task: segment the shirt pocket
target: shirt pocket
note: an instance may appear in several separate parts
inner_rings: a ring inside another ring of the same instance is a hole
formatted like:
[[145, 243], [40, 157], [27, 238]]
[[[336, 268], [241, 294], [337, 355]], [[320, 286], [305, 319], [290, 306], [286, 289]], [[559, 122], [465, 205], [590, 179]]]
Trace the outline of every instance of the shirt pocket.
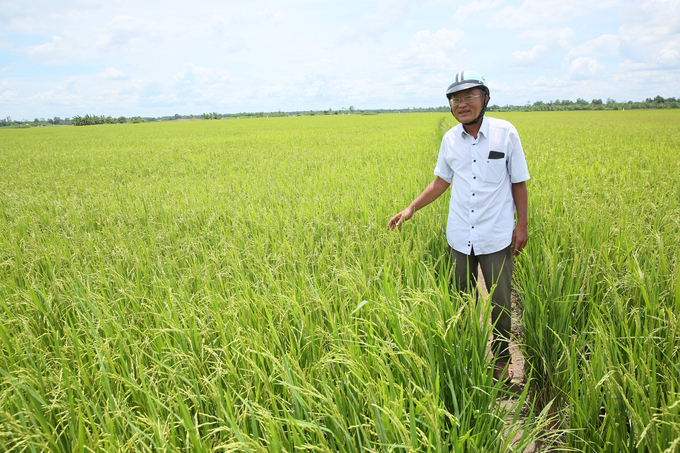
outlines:
[[504, 177], [507, 177], [507, 169], [505, 157], [500, 159], [487, 159], [484, 166], [483, 181], [487, 183], [496, 184], [500, 183]]

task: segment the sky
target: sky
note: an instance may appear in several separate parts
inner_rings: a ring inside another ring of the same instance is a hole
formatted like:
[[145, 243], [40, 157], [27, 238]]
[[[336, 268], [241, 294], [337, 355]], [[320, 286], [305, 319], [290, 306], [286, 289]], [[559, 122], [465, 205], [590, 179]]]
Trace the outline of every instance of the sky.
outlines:
[[122, 0], [16, 1], [0, 0], [0, 117], [18, 119], [72, 117], [76, 115], [151, 116], [221, 113], [389, 108], [434, 107], [446, 105], [445, 89], [459, 70], [474, 70], [483, 74], [491, 90], [491, 105], [515, 105], [560, 99], [639, 101], [655, 96], [680, 97], [680, 0], [479, 0], [468, 2], [440, 0], [336, 0], [235, 0], [132, 1]]

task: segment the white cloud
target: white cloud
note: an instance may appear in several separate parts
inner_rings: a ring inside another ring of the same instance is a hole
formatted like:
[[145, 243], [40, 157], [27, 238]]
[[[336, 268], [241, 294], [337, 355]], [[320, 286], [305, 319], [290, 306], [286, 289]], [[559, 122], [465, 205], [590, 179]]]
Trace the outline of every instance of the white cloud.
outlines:
[[[37, 18], [32, 15], [27, 14], [26, 16], [11, 17], [7, 24], [3, 24], [5, 29], [11, 31], [18, 32], [30, 35], [39, 35], [48, 34], [56, 29], [48, 22], [43, 20], [43, 17]], [[3, 8], [6, 6], [4, 3]]]
[[208, 25], [212, 30], [215, 34], [220, 34], [226, 30], [231, 26], [231, 21], [226, 18], [221, 14], [214, 14], [211, 18], [209, 25]]
[[464, 35], [463, 31], [458, 29], [454, 30], [444, 28], [434, 33], [427, 30], [417, 32], [412, 39], [408, 49], [401, 53], [396, 60], [396, 66], [400, 68], [408, 68], [426, 72], [441, 70], [451, 70], [456, 66], [454, 62], [455, 52]]
[[162, 95], [150, 96], [149, 99], [152, 103], [159, 104], [173, 104], [177, 103], [181, 101], [175, 94], [160, 94]]
[[310, 67], [324, 65], [334, 63], [334, 59], [325, 58], [320, 60], [311, 62], [305, 64], [305, 66]]
[[667, 37], [675, 35], [680, 32], [680, 1], [676, 0], [649, 0], [642, 2], [634, 2], [624, 15], [624, 20], [619, 32], [620, 36], [624, 39], [636, 42], [641, 45], [663, 42]]
[[10, 91], [8, 90], [3, 92], [0, 96], [0, 102], [6, 103], [7, 102], [13, 102], [17, 100], [18, 96], [18, 92], [14, 91]]
[[47, 64], [62, 64], [79, 53], [60, 36], [54, 35], [51, 42], [27, 47], [26, 49], [29, 55], [42, 59]]
[[343, 89], [344, 98], [349, 101], [362, 101], [368, 98], [378, 99], [387, 97], [388, 96], [394, 96], [395, 94], [391, 87], [387, 86], [384, 82], [365, 78], [361, 79], [349, 80], [344, 81], [340, 88]]
[[544, 76], [541, 76], [532, 83], [533, 87], [538, 88], [547, 88], [551, 89], [556, 88], [561, 88], [566, 86], [569, 84], [563, 80], [556, 77], [549, 79]]
[[572, 61], [569, 74], [566, 76], [570, 80], [585, 80], [594, 79], [601, 75], [605, 72], [605, 67], [594, 58], [586, 57], [578, 57]]
[[635, 62], [628, 59], [619, 65], [619, 73], [612, 76], [612, 83], [626, 92], [625, 98], [637, 101], [641, 101], [648, 97], [654, 97], [658, 95], [666, 97], [672, 96], [677, 97], [680, 90], [680, 79], [675, 72], [663, 69], [659, 69], [656, 64]]
[[599, 37], [580, 44], [572, 48], [567, 55], [568, 60], [583, 56], [593, 56], [599, 54], [617, 55], [619, 51], [619, 46], [620, 42], [617, 36], [609, 34], [606, 34]]
[[565, 50], [572, 47], [571, 39], [575, 33], [573, 29], [569, 27], [567, 27], [560, 29], [534, 29], [525, 31], [519, 34], [520, 39], [530, 41], [539, 41], [544, 45], [557, 49], [558, 48]]
[[379, 40], [383, 34], [398, 27], [403, 27], [404, 23], [410, 21], [408, 13], [413, 6], [412, 2], [408, 0], [378, 0], [375, 12], [366, 12], [359, 20], [357, 24], [346, 24], [340, 27], [340, 32], [339, 43], [368, 39], [373, 40]]
[[488, 26], [492, 28], [531, 28], [537, 26], [543, 26], [547, 24], [562, 23], [569, 18], [591, 15], [594, 10], [610, 8], [621, 4], [624, 0], [605, 0], [598, 2], [592, 2], [588, 0], [525, 0], [519, 7], [512, 5], [506, 6], [492, 16], [488, 22]]
[[45, 104], [57, 103], [67, 105], [72, 103], [74, 99], [73, 93], [68, 92], [64, 87], [58, 86], [52, 90], [38, 93], [32, 96], [28, 96], [28, 100], [32, 101], [36, 101]]
[[661, 66], [666, 67], [677, 67], [680, 63], [680, 39], [676, 39], [666, 43], [658, 52], [656, 55], [656, 60]]
[[627, 80], [634, 81], [644, 86], [648, 82], [654, 80], [655, 83], [661, 83], [665, 81], [672, 82], [674, 86], [680, 83], [680, 77], [674, 72], [670, 72], [664, 69], [660, 68], [655, 63], [637, 62], [628, 59], [618, 65], [619, 73], [613, 77], [617, 83]]
[[625, 61], [619, 64], [619, 68], [620, 72], [640, 71], [644, 71], [653, 69], [653, 65], [643, 62], [634, 62], [630, 59], [626, 59]]
[[35, 0], [28, 2], [3, 2], [0, 18], [0, 26], [4, 29], [33, 36], [47, 36], [57, 33], [65, 26], [76, 24], [81, 27], [90, 26], [92, 18], [110, 3], [105, 1], [93, 0], [70, 0], [66, 2], [56, 3], [42, 0]]
[[96, 75], [100, 78], [110, 80], [123, 80], [128, 79], [131, 77], [122, 71], [109, 67], [107, 67], [105, 71]]
[[148, 34], [151, 27], [149, 23], [136, 17], [122, 15], [118, 15], [108, 22], [103, 33], [95, 43], [95, 47], [118, 46], [124, 46], [132, 44], [137, 41], [142, 37]]
[[635, 2], [624, 11], [622, 23], [618, 34], [621, 41], [621, 50], [624, 56], [635, 60], [648, 62], [661, 67], [675, 67], [680, 65], [680, 56], [678, 52], [680, 45], [680, 0], [649, 0], [642, 2]]
[[456, 49], [458, 43], [464, 34], [460, 29], [453, 30], [444, 28], [433, 34], [428, 30], [421, 31], [415, 34], [411, 44], [420, 48], [423, 47], [448, 51], [452, 51]]
[[458, 8], [456, 12], [452, 17], [453, 21], [460, 20], [472, 20], [474, 15], [478, 13], [499, 7], [505, 0], [478, 0], [466, 4]]
[[86, 114], [109, 115], [123, 114], [127, 116], [139, 114], [140, 95], [144, 81], [122, 80], [114, 80], [102, 79], [99, 74], [70, 76], [64, 81], [47, 89], [39, 91], [22, 99], [23, 104], [41, 107], [37, 115], [47, 115], [70, 116], [77, 114], [82, 115]]
[[556, 54], [560, 49], [565, 50], [571, 47], [571, 43], [570, 39], [574, 34], [573, 29], [567, 27], [562, 29], [546, 30], [542, 29], [525, 31], [519, 35], [521, 39], [541, 43], [534, 46], [531, 50], [525, 51], [516, 51], [511, 54], [510, 59], [510, 64], [512, 68], [529, 67], [537, 66], [540, 63]]
[[569, 8], [561, 1], [548, 3], [536, 0], [525, 0], [519, 7], [512, 5], [507, 6], [503, 8], [491, 17], [489, 21], [489, 26], [493, 27], [510, 28], [524, 28], [555, 21], [556, 17], [560, 17], [569, 12]]
[[551, 77], [541, 76], [532, 81], [528, 80], [519, 87], [512, 87], [523, 94], [525, 99], [534, 101], [539, 100], [547, 101], [557, 99], [573, 99], [572, 95], [574, 87], [574, 82], [565, 80], [558, 77]]
[[4, 67], [2, 67], [1, 71], [17, 71], [21, 69], [23, 67], [17, 62], [13, 62], [8, 65]]
[[278, 10], [274, 10], [270, 8], [266, 8], [258, 12], [257, 14], [259, 18], [270, 21], [280, 21], [286, 17], [286, 14], [282, 11]]
[[187, 63], [181, 72], [177, 74], [170, 80], [166, 82], [161, 82], [163, 91], [168, 95], [167, 99], [174, 97], [185, 102], [189, 102], [210, 101], [224, 98], [228, 93], [233, 84], [233, 79], [227, 70], [197, 66], [191, 63]]
[[[124, 2], [97, 0], [71, 0], [66, 4], [38, 0], [9, 3], [0, 8], [0, 59], [3, 63], [0, 87], [3, 110], [15, 117], [64, 116], [87, 113], [137, 116], [222, 111], [285, 110], [349, 106], [386, 107], [444, 105], [442, 92], [451, 76], [464, 67], [481, 71], [492, 86], [493, 103], [524, 103], [528, 100], [585, 97], [629, 99], [638, 85], [654, 80], [651, 95], [678, 96], [669, 92], [680, 84], [680, 0], [605, 0], [595, 3], [584, 0], [475, 0], [465, 3], [436, 0], [376, 0], [339, 4], [259, 1], [231, 2], [166, 0], [162, 8], [152, 2]], [[344, 45], [337, 45], [340, 34]]]
[[198, 86], [208, 86], [217, 83], [221, 83], [228, 82], [230, 78], [230, 73], [226, 70], [206, 68], [189, 63], [184, 66], [183, 71], [175, 76], [176, 83], [181, 84], [192, 84]]
[[512, 54], [510, 58], [511, 67], [526, 67], [533, 66], [548, 57], [551, 53], [550, 48], [544, 45], [537, 45], [529, 51], [517, 51]]
[[56, 52], [63, 47], [63, 38], [59, 36], [55, 35], [52, 38], [52, 42], [45, 43], [40, 45], [32, 46], [28, 48], [29, 53], [36, 55], [47, 54], [51, 54]]

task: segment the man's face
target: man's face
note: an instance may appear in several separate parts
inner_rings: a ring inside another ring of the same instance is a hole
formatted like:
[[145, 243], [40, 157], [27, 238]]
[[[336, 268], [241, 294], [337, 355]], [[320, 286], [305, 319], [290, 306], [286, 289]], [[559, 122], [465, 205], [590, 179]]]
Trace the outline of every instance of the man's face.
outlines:
[[461, 99], [469, 95], [477, 96], [481, 94], [468, 104], [463, 101], [457, 106], [452, 107], [452, 113], [457, 120], [462, 123], [467, 123], [476, 119], [482, 111], [486, 97], [481, 89], [475, 87], [453, 93], [450, 97], [453, 98], [457, 98]]

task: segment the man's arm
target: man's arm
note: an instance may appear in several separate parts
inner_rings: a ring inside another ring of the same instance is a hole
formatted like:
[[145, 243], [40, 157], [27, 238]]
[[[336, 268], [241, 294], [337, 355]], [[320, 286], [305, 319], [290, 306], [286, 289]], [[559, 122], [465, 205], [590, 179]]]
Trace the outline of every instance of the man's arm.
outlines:
[[411, 218], [415, 212], [426, 206], [436, 200], [440, 196], [449, 188], [450, 184], [443, 179], [437, 176], [435, 180], [405, 209], [389, 220], [387, 228], [393, 230], [395, 227], [400, 230], [403, 222]]
[[513, 255], [516, 256], [524, 249], [528, 241], [528, 193], [526, 183], [525, 181], [512, 184], [512, 192], [517, 214], [517, 223], [513, 231], [512, 239]]

